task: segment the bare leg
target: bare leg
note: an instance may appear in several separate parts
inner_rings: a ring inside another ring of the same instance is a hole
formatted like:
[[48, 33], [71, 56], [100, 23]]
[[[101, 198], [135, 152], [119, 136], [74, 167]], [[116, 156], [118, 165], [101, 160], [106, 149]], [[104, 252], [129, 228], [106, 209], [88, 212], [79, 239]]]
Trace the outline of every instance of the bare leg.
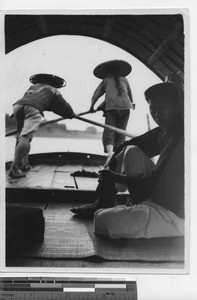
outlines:
[[22, 136], [16, 147], [15, 152], [15, 154], [14, 159], [9, 172], [9, 176], [13, 178], [18, 178], [26, 176], [21, 172], [19, 167], [25, 154], [30, 152], [30, 141], [29, 137], [25, 136]]
[[106, 161], [104, 165], [104, 168], [107, 168], [108, 166], [109, 160], [110, 162], [111, 157], [113, 154], [113, 147], [115, 147], [111, 144], [107, 144], [109, 145], [106, 145], [107, 155], [108, 156]]
[[[136, 146], [128, 146], [121, 152], [116, 156], [116, 163], [115, 172], [118, 173], [130, 175], [145, 174], [151, 174], [155, 166], [152, 162], [147, 155], [146, 155]], [[117, 191], [121, 191], [125, 190], [126, 186], [111, 182], [100, 181], [96, 191], [97, 195], [97, 201], [84, 207], [79, 208], [70, 210], [74, 213], [82, 217], [88, 217], [93, 218], [96, 211], [101, 208], [109, 208], [115, 206], [115, 198]]]
[[31, 165], [30, 167], [28, 157], [30, 151], [30, 147], [29, 146], [29, 150], [25, 153], [21, 163], [20, 169], [23, 171], [27, 171], [31, 169]]
[[78, 216], [84, 218], [94, 219], [94, 214], [98, 209], [102, 208], [106, 208], [113, 207], [115, 206], [117, 190], [116, 191], [115, 185], [113, 182], [109, 183], [110, 182], [104, 183], [106, 182], [101, 181], [98, 185], [96, 192], [97, 200], [94, 202], [90, 204], [83, 207], [71, 209], [71, 213], [72, 212]]

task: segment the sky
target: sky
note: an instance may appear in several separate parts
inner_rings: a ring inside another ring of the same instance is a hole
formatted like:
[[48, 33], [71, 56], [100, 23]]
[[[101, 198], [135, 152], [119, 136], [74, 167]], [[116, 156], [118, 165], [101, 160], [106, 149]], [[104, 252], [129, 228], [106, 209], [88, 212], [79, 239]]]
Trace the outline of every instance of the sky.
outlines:
[[[134, 103], [136, 103], [136, 107], [135, 111], [131, 110], [127, 131], [134, 135], [143, 133], [148, 130], [147, 119], [147, 114], [149, 114], [148, 106], [144, 98], [144, 92], [148, 87], [161, 81], [157, 76], [144, 65], [127, 52], [115, 46], [97, 39], [87, 37], [75, 36], [68, 36], [58, 35], [60, 36], [48, 37], [32, 42], [4, 55], [2, 68], [3, 70], [3, 88], [4, 108], [5, 113], [12, 114], [12, 106], [14, 102], [21, 98], [30, 85], [29, 79], [33, 74], [40, 73], [47, 73], [56, 75], [65, 79], [67, 83], [66, 87], [59, 89], [65, 100], [71, 104], [75, 113], [80, 113], [89, 110], [92, 95], [97, 86], [102, 81], [93, 75], [93, 71], [96, 66], [102, 62], [114, 59], [119, 59], [124, 60], [130, 63], [132, 67], [132, 71], [127, 77], [132, 91]], [[92, 125], [75, 119], [64, 121], [68, 129], [74, 129], [83, 130]], [[96, 113], [86, 115], [85, 117], [104, 124], [104, 118], [101, 111]], [[55, 119], [59, 117], [51, 112], [46, 112], [45, 115], [46, 120]], [[156, 125], [150, 116], [151, 129]], [[104, 95], [98, 101], [95, 107], [104, 100]], [[102, 131], [102, 127], [97, 127], [97, 130]]]

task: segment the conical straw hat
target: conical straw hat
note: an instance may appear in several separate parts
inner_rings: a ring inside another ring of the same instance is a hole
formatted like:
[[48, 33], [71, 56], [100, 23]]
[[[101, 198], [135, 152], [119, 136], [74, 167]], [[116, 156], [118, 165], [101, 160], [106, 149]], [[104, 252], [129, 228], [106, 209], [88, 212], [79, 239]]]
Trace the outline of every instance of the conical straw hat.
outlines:
[[64, 87], [66, 85], [66, 81], [63, 79], [57, 76], [49, 74], [39, 73], [41, 74], [36, 74], [31, 76], [30, 78], [30, 82], [34, 84], [39, 83], [43, 83], [48, 84], [54, 87], [59, 88]]
[[116, 69], [118, 75], [121, 76], [126, 76], [131, 72], [132, 68], [130, 64], [125, 61], [121, 60], [112, 60], [100, 64], [95, 68], [93, 72], [95, 76], [101, 79], [103, 79], [108, 75], [110, 70]]

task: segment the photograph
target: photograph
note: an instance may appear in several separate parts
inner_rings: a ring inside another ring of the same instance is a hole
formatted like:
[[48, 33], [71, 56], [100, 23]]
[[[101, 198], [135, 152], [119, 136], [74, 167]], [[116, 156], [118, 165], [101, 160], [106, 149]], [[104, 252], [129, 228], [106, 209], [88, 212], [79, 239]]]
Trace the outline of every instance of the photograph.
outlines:
[[5, 196], [5, 234], [2, 240], [5, 247], [5, 270], [48, 270], [92, 272], [131, 273], [184, 274], [188, 273], [190, 203], [188, 178], [190, 170], [188, 164], [190, 137], [188, 121], [190, 108], [189, 87], [189, 19], [186, 11], [176, 8], [162, 9], [120, 10], [65, 11], [32, 10], [22, 11], [6, 11], [2, 13], [1, 31], [3, 35], [1, 68], [3, 76], [1, 80], [5, 129], [2, 134], [4, 141], [2, 155], [5, 173], [1, 181]]

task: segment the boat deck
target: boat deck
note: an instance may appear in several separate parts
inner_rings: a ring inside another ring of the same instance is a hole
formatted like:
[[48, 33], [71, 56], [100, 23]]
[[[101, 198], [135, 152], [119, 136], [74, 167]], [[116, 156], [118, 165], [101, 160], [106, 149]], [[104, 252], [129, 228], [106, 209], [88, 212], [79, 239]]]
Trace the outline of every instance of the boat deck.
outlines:
[[[6, 163], [6, 204], [10, 203], [22, 207], [26, 206], [31, 207], [42, 208], [45, 220], [45, 227], [44, 242], [34, 247], [7, 257], [6, 258], [6, 267], [38, 267], [105, 268], [127, 268], [180, 269], [184, 269], [184, 239], [155, 239], [144, 241], [144, 239], [138, 241], [133, 239], [129, 240], [114, 241], [109, 239], [104, 239], [94, 234], [92, 221], [78, 219], [71, 213], [70, 209], [96, 200], [96, 195], [95, 190], [98, 183], [98, 178], [94, 177], [82, 177], [77, 174], [72, 176], [73, 172], [85, 170], [89, 175], [97, 173], [103, 166], [106, 159], [105, 156], [77, 153], [51, 153], [47, 154], [30, 155], [30, 162], [32, 169], [26, 173], [26, 177], [19, 179], [12, 179], [8, 177], [8, 172], [10, 163]], [[118, 206], [124, 204], [128, 197], [128, 193], [118, 194], [117, 201]]]
[[58, 166], [57, 164], [39, 164], [37, 165], [33, 165], [31, 169], [27, 172], [25, 178], [15, 179], [10, 178], [7, 173], [7, 188], [15, 188], [23, 189], [21, 188], [44, 189], [49, 189], [54, 190], [52, 189], [69, 190], [71, 189], [76, 190], [89, 190], [94, 191], [98, 183], [98, 179], [96, 178], [85, 177], [73, 176], [71, 175], [73, 172], [85, 170], [85, 171], [98, 173], [99, 170], [102, 169], [102, 166], [94, 166], [96, 165], [82, 167], [80, 164], [68, 165], [67, 164]]
[[[34, 155], [30, 156], [30, 161], [32, 168], [26, 173], [26, 177], [18, 179], [14, 179], [7, 177], [7, 188], [24, 188], [26, 187], [38, 189], [40, 188], [59, 189], [86, 189], [91, 190], [95, 189], [96, 182], [97, 182], [96, 178], [89, 178], [79, 177], [71, 176], [72, 173], [76, 171], [80, 171], [84, 170], [89, 172], [93, 172], [97, 173], [103, 166], [104, 158], [103, 156], [97, 156], [89, 154], [85, 154], [81, 157], [81, 153], [53, 153]], [[6, 169], [8, 169], [9, 162], [8, 164]]]
[[6, 168], [6, 201], [9, 202], [19, 202], [17, 201], [32, 202], [36, 201], [40, 202], [45, 200], [58, 202], [62, 201], [67, 202], [91, 202], [95, 200], [95, 191], [98, 184], [98, 171], [102, 169], [106, 158], [105, 156], [82, 153], [71, 153], [67, 152], [63, 153], [34, 154], [29, 157], [32, 168], [27, 172], [25, 178], [13, 179], [8, 176], [8, 172], [10, 163], [7, 163]]

